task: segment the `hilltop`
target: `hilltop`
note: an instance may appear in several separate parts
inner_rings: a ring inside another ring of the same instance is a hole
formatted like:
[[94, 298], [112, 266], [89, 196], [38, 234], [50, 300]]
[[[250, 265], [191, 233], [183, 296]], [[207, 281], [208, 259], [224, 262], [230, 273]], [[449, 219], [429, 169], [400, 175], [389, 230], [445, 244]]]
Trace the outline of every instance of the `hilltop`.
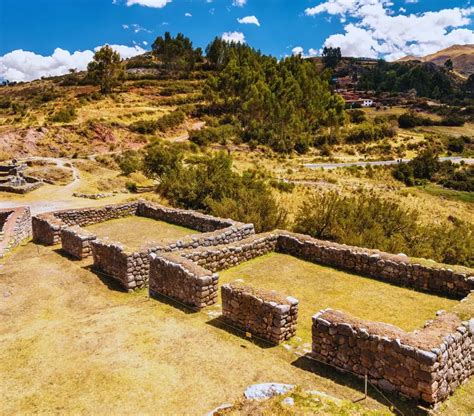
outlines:
[[469, 44], [467, 45], [455, 45], [437, 52], [423, 57], [407, 56], [400, 59], [396, 62], [418, 61], [425, 62], [430, 62], [440, 66], [443, 66], [445, 62], [450, 58], [453, 62], [455, 71], [462, 75], [467, 77], [472, 74], [474, 74], [474, 44]]

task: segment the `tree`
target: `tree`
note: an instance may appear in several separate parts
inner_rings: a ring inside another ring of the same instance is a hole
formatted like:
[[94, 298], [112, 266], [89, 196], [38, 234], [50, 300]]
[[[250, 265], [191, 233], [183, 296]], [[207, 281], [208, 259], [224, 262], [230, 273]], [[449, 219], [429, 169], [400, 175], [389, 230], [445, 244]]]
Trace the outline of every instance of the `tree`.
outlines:
[[166, 69], [191, 70], [194, 68], [196, 62], [202, 60], [202, 52], [201, 48], [194, 49], [191, 40], [179, 32], [175, 38], [171, 36], [170, 32], [166, 32], [163, 38], [162, 36], [157, 37], [152, 46], [153, 54], [159, 59], [160, 59]]
[[323, 50], [322, 57], [323, 62], [326, 67], [329, 68], [334, 69], [338, 65], [342, 58], [342, 55], [340, 47], [335, 48], [331, 47], [327, 47], [325, 46]]
[[445, 61], [444, 65], [446, 69], [448, 72], [452, 72], [454, 69], [453, 61], [450, 59], [449, 59]]
[[223, 67], [226, 63], [228, 47], [229, 47], [228, 42], [224, 41], [221, 37], [216, 37], [206, 48], [206, 56], [209, 63], [213, 68], [219, 69]]
[[95, 53], [93, 60], [88, 65], [88, 75], [95, 84], [100, 86], [100, 90], [102, 94], [107, 94], [111, 92], [114, 86], [118, 85], [123, 78], [125, 74], [121, 59], [120, 54], [107, 45], [105, 45]]

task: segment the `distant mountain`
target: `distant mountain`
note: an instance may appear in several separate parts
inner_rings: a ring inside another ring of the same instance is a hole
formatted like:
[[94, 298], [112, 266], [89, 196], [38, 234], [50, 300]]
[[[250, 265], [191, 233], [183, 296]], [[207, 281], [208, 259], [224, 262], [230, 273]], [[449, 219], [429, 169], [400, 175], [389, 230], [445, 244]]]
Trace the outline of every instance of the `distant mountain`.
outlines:
[[399, 59], [398, 62], [414, 61], [431, 62], [441, 66], [450, 58], [453, 62], [455, 71], [460, 74], [466, 77], [474, 73], [474, 44], [470, 44], [466, 45], [455, 45], [430, 55], [423, 57], [419, 57], [409, 56]]

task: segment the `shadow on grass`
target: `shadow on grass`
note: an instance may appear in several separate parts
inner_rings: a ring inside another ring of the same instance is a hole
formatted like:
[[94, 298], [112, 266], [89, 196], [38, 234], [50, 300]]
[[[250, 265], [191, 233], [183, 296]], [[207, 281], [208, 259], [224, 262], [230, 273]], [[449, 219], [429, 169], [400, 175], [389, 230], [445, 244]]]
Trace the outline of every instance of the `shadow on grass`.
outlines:
[[57, 254], [64, 258], [65, 258], [70, 261], [76, 262], [77, 263], [84, 262], [84, 259], [79, 259], [73, 256], [65, 251], [59, 246], [58, 248], [54, 248], [52, 251]]
[[[360, 397], [353, 397], [353, 401], [363, 405], [364, 389], [364, 380], [352, 374], [337, 369], [333, 367], [313, 360], [308, 356], [301, 356], [291, 363], [295, 367], [315, 374], [319, 376], [330, 380], [336, 383], [353, 389], [360, 392]], [[414, 416], [423, 416], [431, 414], [428, 410], [423, 408], [414, 400], [403, 399], [398, 396], [384, 392], [383, 395], [368, 383], [368, 393], [369, 397], [390, 408], [395, 415]], [[391, 408], [393, 403], [395, 408]]]
[[233, 335], [245, 340], [253, 343], [259, 347], [265, 349], [269, 349], [277, 346], [269, 341], [253, 337], [246, 337], [247, 331], [239, 329], [232, 324], [228, 322], [221, 317], [216, 317], [206, 322], [206, 324], [225, 331]]
[[188, 315], [195, 314], [199, 311], [189, 306], [187, 306], [170, 298], [153, 291], [150, 291], [150, 299], [153, 299], [167, 305], [179, 310], [184, 313]]
[[97, 276], [107, 287], [110, 290], [116, 291], [118, 292], [127, 293], [127, 289], [126, 291], [119, 282], [115, 279], [95, 268], [94, 268], [92, 264], [82, 267], [86, 270]]

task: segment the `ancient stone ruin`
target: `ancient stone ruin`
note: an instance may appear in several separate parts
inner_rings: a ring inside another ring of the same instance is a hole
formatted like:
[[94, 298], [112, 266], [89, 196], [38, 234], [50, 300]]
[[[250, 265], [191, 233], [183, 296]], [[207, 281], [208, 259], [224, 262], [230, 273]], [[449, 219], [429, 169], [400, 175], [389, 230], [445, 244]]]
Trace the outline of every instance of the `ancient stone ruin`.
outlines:
[[298, 300], [292, 297], [286, 297], [273, 292], [259, 290], [250, 286], [242, 284], [238, 282], [223, 285], [221, 289], [222, 299], [222, 314], [224, 319], [245, 331], [249, 331], [254, 335], [275, 344], [279, 344], [289, 339], [295, 335], [298, 315]]
[[18, 207], [20, 208], [8, 209], [4, 209], [0, 210], [0, 258], [2, 258], [7, 252], [16, 247], [21, 243], [31, 237], [31, 218], [30, 209], [27, 207]]
[[[109, 205], [103, 207], [58, 211], [33, 217], [33, 235], [34, 241], [49, 245], [62, 243], [62, 249], [70, 255], [80, 259], [84, 258], [92, 254], [95, 268], [101, 271], [118, 281], [125, 290], [132, 290], [148, 286], [150, 254], [161, 252], [169, 252], [183, 249], [232, 243], [255, 233], [253, 224], [245, 224], [226, 219], [219, 218], [192, 211], [170, 208], [144, 201], [123, 204]], [[136, 215], [190, 228], [200, 232], [200, 234], [190, 235], [173, 241], [150, 243], [138, 250], [132, 250], [122, 243], [99, 238], [81, 227], [132, 215]]]
[[433, 405], [447, 398], [462, 383], [474, 373], [474, 364], [472, 355], [474, 350], [473, 323], [463, 322], [454, 314], [443, 314], [427, 324], [422, 330], [408, 333], [390, 325], [359, 320], [337, 311], [327, 310], [313, 316], [313, 340], [312, 353], [314, 357], [321, 361], [363, 376], [367, 375], [370, 381], [386, 391], [399, 392], [407, 396]]
[[0, 191], [23, 194], [33, 191], [43, 185], [43, 182], [39, 179], [25, 174], [25, 171], [28, 165], [14, 161], [10, 164], [0, 164]]
[[[357, 320], [341, 312], [327, 310], [313, 317], [313, 348], [311, 357], [344, 371], [348, 370], [362, 377], [368, 376], [370, 381], [385, 391], [399, 393], [411, 398], [431, 404], [435, 404], [443, 400], [474, 373], [474, 318], [469, 322], [462, 322], [455, 314], [445, 314], [427, 323], [424, 329], [410, 333], [387, 324]], [[186, 274], [195, 279], [212, 276], [212, 293], [217, 293], [218, 277], [216, 273], [273, 251], [290, 255], [307, 261], [334, 267], [394, 284], [422, 291], [461, 298], [469, 295], [474, 289], [474, 276], [451, 270], [436, 264], [430, 267], [419, 264], [407, 257], [318, 240], [307, 236], [279, 230], [269, 233], [254, 235], [230, 244], [179, 251], [164, 261], [157, 257], [152, 258], [150, 270], [150, 295], [154, 296], [162, 292], [192, 306], [197, 287], [186, 283], [179, 275]], [[276, 343], [283, 341], [271, 335], [291, 336], [294, 332], [288, 333], [282, 328], [269, 329], [259, 318], [269, 312], [261, 308], [266, 301], [254, 295], [254, 289], [238, 288], [225, 284], [222, 288], [223, 314], [229, 322], [258, 336]], [[290, 324], [291, 332], [296, 328], [296, 320]], [[289, 322], [286, 317], [279, 322], [285, 325]], [[206, 307], [209, 303], [202, 303], [200, 307]]]
[[[71, 256], [82, 259], [92, 256], [95, 267], [120, 283], [123, 288], [129, 291], [148, 286], [151, 297], [173, 299], [198, 311], [217, 303], [219, 278], [218, 272], [271, 252], [279, 252], [318, 264], [329, 266], [397, 285], [460, 299], [469, 295], [474, 289], [474, 275], [467, 269], [451, 269], [439, 264], [423, 265], [408, 257], [318, 240], [307, 236], [279, 230], [255, 235], [253, 225], [205, 215], [197, 212], [170, 208], [143, 201], [92, 208], [57, 211], [32, 217], [33, 241], [48, 245], [62, 244], [62, 249]], [[474, 373], [474, 319], [464, 323], [454, 314], [442, 313], [419, 330], [409, 333], [388, 324], [361, 320], [338, 311], [324, 310], [313, 316], [311, 357], [338, 369], [364, 377], [383, 390], [396, 393], [433, 405], [443, 401]], [[297, 299], [235, 282], [221, 287], [223, 320], [234, 326], [277, 345], [295, 335], [299, 304]], [[102, 222], [135, 215], [186, 227], [200, 232], [177, 239], [145, 244], [137, 250], [132, 250], [120, 243], [100, 238], [82, 227]], [[1, 237], [0, 254], [28, 236], [30, 231], [29, 209], [0, 211]]]

